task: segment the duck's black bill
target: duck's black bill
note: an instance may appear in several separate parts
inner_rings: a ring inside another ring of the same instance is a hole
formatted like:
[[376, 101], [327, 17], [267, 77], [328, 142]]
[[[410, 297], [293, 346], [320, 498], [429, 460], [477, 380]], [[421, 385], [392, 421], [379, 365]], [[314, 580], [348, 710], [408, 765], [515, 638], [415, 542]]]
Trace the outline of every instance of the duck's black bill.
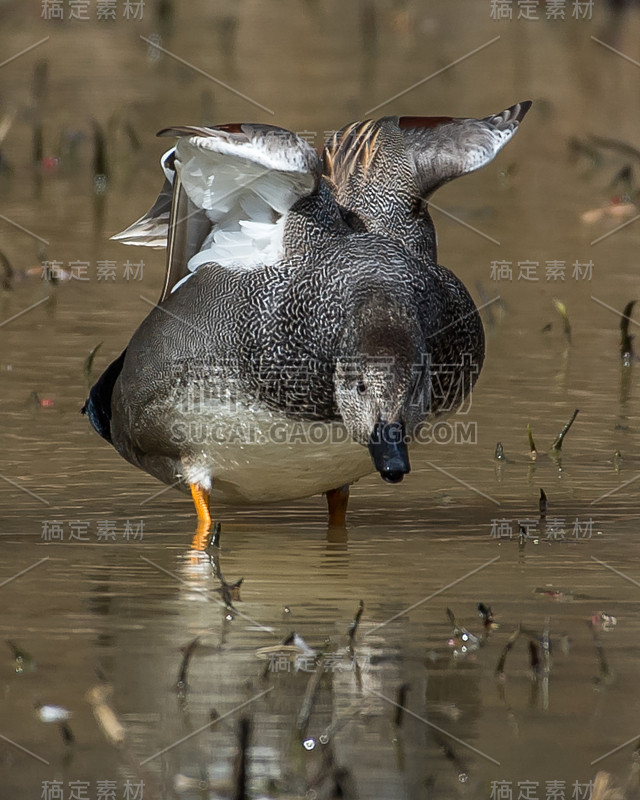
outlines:
[[385, 481], [391, 483], [398, 483], [403, 480], [404, 475], [410, 472], [410, 467], [404, 427], [400, 422], [388, 423], [380, 420], [375, 426], [370, 437], [368, 447], [375, 467]]

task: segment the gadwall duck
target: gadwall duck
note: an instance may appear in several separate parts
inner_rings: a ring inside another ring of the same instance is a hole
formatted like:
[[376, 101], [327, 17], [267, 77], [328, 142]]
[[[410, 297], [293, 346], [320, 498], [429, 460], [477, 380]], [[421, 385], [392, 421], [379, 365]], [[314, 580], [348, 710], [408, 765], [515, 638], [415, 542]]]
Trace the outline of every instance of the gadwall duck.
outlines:
[[375, 470], [389, 483], [398, 483], [410, 470], [409, 449], [426, 421], [456, 410], [476, 380], [484, 359], [484, 334], [480, 316], [462, 281], [437, 263], [435, 230], [428, 212], [428, 198], [441, 184], [486, 165], [515, 133], [531, 102], [523, 102], [487, 118], [391, 117], [354, 123], [331, 136], [321, 155], [293, 132], [267, 125], [231, 124], [213, 128], [183, 127], [164, 130], [158, 135], [178, 137], [178, 143], [161, 159], [166, 181], [153, 209], [116, 238], [124, 243], [167, 247], [167, 271], [163, 293], [126, 348], [94, 385], [83, 409], [93, 426], [124, 458], [164, 482], [191, 493], [197, 510], [199, 541], [211, 527], [210, 500], [240, 504], [290, 500], [325, 492], [331, 525], [344, 525], [350, 484]]

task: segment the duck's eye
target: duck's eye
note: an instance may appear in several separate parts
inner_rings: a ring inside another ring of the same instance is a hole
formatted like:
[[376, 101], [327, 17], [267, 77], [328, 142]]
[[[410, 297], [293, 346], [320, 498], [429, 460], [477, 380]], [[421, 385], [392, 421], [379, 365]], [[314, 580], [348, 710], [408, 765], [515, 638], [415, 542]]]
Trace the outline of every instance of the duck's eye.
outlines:
[[367, 389], [367, 385], [362, 381], [358, 381], [357, 386], [357, 390], [358, 394], [362, 395], [366, 393]]

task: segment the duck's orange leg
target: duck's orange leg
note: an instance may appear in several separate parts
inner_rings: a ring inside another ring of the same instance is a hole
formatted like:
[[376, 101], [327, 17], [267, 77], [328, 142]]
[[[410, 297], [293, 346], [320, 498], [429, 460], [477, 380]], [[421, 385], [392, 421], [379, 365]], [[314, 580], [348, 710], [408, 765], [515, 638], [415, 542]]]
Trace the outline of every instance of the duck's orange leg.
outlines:
[[196, 532], [192, 541], [192, 549], [203, 551], [207, 547], [212, 520], [209, 508], [209, 492], [196, 484], [190, 484], [191, 495], [197, 512], [198, 520]]
[[349, 498], [349, 484], [343, 486], [326, 492], [329, 515], [329, 526], [344, 527], [346, 523], [346, 515]]

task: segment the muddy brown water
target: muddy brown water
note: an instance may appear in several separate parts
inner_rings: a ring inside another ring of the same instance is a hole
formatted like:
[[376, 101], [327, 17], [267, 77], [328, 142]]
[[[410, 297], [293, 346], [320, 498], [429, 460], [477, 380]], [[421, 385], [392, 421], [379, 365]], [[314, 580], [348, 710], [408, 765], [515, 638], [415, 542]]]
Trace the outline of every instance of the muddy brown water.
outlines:
[[[341, 767], [344, 796], [368, 798], [507, 798], [589, 797], [589, 783], [602, 768], [623, 784], [632, 769], [639, 726], [640, 561], [638, 543], [638, 365], [621, 366], [618, 311], [638, 295], [638, 222], [592, 244], [634, 215], [583, 225], [579, 216], [624, 191], [610, 182], [626, 164], [638, 172], [638, 157], [603, 148], [603, 161], [571, 160], [566, 140], [594, 133], [640, 147], [639, 80], [638, 61], [640, 18], [632, 11], [616, 29], [597, 0], [590, 18], [576, 18], [568, 1], [564, 18], [548, 19], [541, 3], [537, 20], [516, 19], [523, 3], [492, 4], [483, 0], [340, 2], [328, 0], [174, 4], [172, 15], [148, 1], [138, 19], [118, 0], [115, 20], [99, 19], [96, 0], [86, 3], [87, 19], [47, 19], [49, 3], [0, 2], [1, 62], [41, 41], [40, 45], [1, 66], [1, 118], [16, 113], [1, 148], [2, 215], [40, 239], [0, 219], [1, 249], [18, 274], [50, 260], [81, 277], [52, 286], [33, 276], [0, 293], [0, 533], [0, 639], [16, 642], [35, 662], [17, 665], [10, 647], [0, 642], [0, 798], [218, 797], [233, 779], [240, 717], [251, 719], [249, 770], [252, 797], [334, 797], [324, 777]], [[189, 500], [133, 468], [96, 436], [78, 412], [86, 393], [85, 358], [98, 343], [93, 378], [120, 352], [163, 284], [163, 253], [120, 246], [107, 240], [148, 208], [160, 183], [157, 159], [167, 146], [152, 135], [169, 124], [253, 120], [281, 124], [316, 140], [396, 94], [397, 98], [371, 113], [485, 115], [530, 97], [537, 101], [516, 138], [489, 168], [443, 188], [434, 198], [441, 261], [461, 276], [484, 309], [488, 358], [469, 407], [415, 454], [412, 474], [398, 487], [364, 478], [352, 490], [348, 538], [327, 537], [322, 497], [275, 506], [215, 509], [223, 530], [217, 568], [229, 582], [244, 578], [235, 614], [221, 607], [212, 568], [188, 552], [195, 517]], [[302, 745], [295, 726], [312, 673], [312, 661], [260, 660], [255, 653], [295, 631], [315, 650], [329, 649]], [[526, 636], [509, 653], [502, 682], [494, 674], [502, 650], [519, 624], [540, 636], [548, 624], [552, 651], [548, 679], [532, 680]], [[127, 734], [121, 750], [109, 743], [84, 696], [99, 680], [97, 672], [112, 685], [111, 704]], [[454, 655], [447, 607], [472, 634], [481, 635], [477, 603], [490, 605], [500, 626], [476, 652]], [[108, 188], [97, 200], [92, 181], [92, 117], [108, 132]], [[69, 708], [73, 745], [37, 717], [35, 702]], [[174, 691], [185, 645], [199, 635], [183, 698]], [[617, 618], [617, 626], [597, 633], [607, 668], [600, 662], [588, 621], [602, 611]], [[557, 462], [546, 451], [575, 408], [581, 409]], [[32, 132], [42, 120], [44, 167], [31, 168]], [[49, 65], [45, 87], [34, 101], [33, 72], [42, 59]], [[346, 632], [361, 599], [365, 609], [351, 653]], [[568, 347], [553, 297], [566, 304], [572, 329]], [[143, 41], [151, 39], [216, 79], [210, 80]], [[530, 422], [540, 455], [529, 459], [526, 426]], [[538, 520], [539, 489], [549, 498], [546, 522]], [[491, 19], [496, 6], [511, 6], [513, 19]], [[531, 533], [522, 551], [516, 539], [520, 523]], [[121, 120], [127, 119], [142, 147], [137, 149]], [[400, 698], [406, 708], [398, 726], [394, 703]], [[272, 116], [230, 89], [274, 110]], [[500, 440], [507, 460], [493, 459]]]

